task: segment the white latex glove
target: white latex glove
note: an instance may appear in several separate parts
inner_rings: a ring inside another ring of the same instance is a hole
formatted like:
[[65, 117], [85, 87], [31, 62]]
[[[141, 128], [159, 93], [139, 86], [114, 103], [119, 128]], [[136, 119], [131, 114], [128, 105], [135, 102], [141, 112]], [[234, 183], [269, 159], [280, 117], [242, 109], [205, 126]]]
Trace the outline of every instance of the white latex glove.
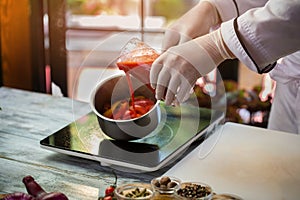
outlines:
[[210, 28], [220, 23], [220, 19], [216, 8], [210, 3], [202, 0], [195, 6], [181, 17], [177, 20], [166, 30], [162, 45], [162, 50], [164, 51], [169, 48], [176, 45], [181, 44], [190, 40], [208, 33], [210, 30]]
[[205, 75], [214, 69], [224, 60], [234, 57], [225, 44], [222, 38], [220, 29], [219, 29], [206, 35], [187, 42], [180, 45], [171, 47], [157, 58], [152, 65], [150, 73], [150, 82], [153, 88], [156, 88], [156, 99], [165, 99], [166, 106], [174, 102], [178, 102], [180, 103], [187, 100], [194, 85], [197, 79]]

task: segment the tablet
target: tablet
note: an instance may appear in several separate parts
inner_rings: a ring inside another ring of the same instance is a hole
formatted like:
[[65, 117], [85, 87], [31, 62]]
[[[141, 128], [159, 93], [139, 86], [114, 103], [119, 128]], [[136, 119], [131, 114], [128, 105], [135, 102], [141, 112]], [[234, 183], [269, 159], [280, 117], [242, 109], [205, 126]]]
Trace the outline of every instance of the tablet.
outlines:
[[103, 165], [108, 165], [119, 170], [124, 170], [134, 172], [155, 171], [171, 163], [188, 151], [191, 144], [200, 138], [207, 137], [210, 132], [219, 124], [224, 121], [224, 113], [205, 108], [201, 108], [190, 105], [185, 105], [178, 107], [166, 106], [162, 103], [160, 104], [161, 116], [161, 120], [157, 128], [147, 136], [141, 139], [130, 141], [119, 141], [111, 139], [103, 133], [99, 125], [95, 114], [91, 112], [66, 126], [40, 141], [41, 147], [50, 150], [70, 155], [99, 161]]

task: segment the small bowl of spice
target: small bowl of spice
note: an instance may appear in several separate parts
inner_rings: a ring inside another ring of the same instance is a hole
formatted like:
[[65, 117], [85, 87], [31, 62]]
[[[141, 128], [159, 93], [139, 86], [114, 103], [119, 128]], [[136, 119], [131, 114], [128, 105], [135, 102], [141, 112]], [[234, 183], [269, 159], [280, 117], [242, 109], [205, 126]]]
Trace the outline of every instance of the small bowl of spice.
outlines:
[[163, 177], [158, 177], [151, 180], [151, 184], [155, 192], [157, 192], [161, 194], [172, 194], [174, 193], [180, 188], [181, 180], [177, 178], [173, 177], [165, 176], [161, 176]]
[[134, 199], [141, 200], [150, 200], [152, 197], [154, 193], [153, 194], [153, 190], [150, 184], [142, 183], [130, 183], [122, 185], [121, 185], [116, 188], [114, 192], [115, 196], [118, 200], [130, 200]]
[[183, 182], [185, 183], [181, 183], [181, 185], [180, 189], [177, 190], [177, 194], [185, 199], [196, 200], [209, 200], [212, 198], [213, 194], [212, 188], [208, 185], [204, 183], [196, 182]]
[[217, 194], [213, 195], [211, 200], [244, 200], [240, 197], [232, 194]]

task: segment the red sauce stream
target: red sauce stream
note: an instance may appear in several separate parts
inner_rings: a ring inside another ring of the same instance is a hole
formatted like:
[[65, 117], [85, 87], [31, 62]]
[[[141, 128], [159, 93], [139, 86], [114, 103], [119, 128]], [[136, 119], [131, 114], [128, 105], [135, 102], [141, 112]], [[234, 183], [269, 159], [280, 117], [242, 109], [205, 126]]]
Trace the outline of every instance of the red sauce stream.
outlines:
[[[131, 75], [139, 80], [143, 83], [154, 93], [154, 89], [151, 87], [149, 78], [150, 74], [150, 70], [151, 66], [154, 61], [159, 55], [153, 50], [149, 51], [149, 49], [142, 50], [140, 49], [138, 50], [134, 50], [128, 54], [127, 54], [122, 57], [120, 57], [119, 61], [116, 63], [119, 69], [124, 71], [125, 72], [129, 88], [131, 99], [131, 105], [133, 109], [133, 113], [136, 118], [137, 116], [137, 106], [135, 106], [135, 101], [134, 92], [130, 75]], [[150, 103], [153, 103], [150, 99], [149, 102], [146, 106], [151, 105]]]
[[[129, 74], [130, 73], [126, 72], [126, 76], [128, 84], [131, 97], [131, 102], [133, 109], [134, 113], [135, 111], [135, 103], [134, 92], [131, 79]], [[136, 113], [133, 114], [136, 116]]]
[[135, 105], [135, 101], [134, 92], [130, 75], [131, 74], [138, 79], [146, 84], [149, 89], [154, 92], [154, 89], [150, 86], [149, 81], [149, 73], [151, 65], [154, 60], [148, 61], [150, 60], [147, 61], [142, 63], [135, 61], [128, 61], [118, 62], [117, 65], [119, 69], [124, 71], [125, 72], [129, 88], [131, 99], [131, 105], [133, 109], [134, 114], [133, 112], [134, 117], [138, 117], [137, 116]]

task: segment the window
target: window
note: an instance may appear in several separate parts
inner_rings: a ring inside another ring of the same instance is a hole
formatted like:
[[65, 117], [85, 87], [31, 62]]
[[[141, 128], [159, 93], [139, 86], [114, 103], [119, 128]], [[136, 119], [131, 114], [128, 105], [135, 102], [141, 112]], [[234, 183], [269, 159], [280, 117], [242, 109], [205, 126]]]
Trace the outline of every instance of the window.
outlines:
[[198, 2], [194, 0], [98, 0], [67, 0], [66, 23], [67, 27], [66, 34], [67, 65], [68, 79], [68, 96], [72, 97], [79, 100], [88, 101], [90, 91], [97, 82], [109, 75], [120, 72], [115, 67], [110, 65], [118, 55], [120, 50], [130, 38], [137, 37], [143, 40], [148, 44], [155, 48], [159, 49], [161, 45], [164, 28], [183, 14]]

